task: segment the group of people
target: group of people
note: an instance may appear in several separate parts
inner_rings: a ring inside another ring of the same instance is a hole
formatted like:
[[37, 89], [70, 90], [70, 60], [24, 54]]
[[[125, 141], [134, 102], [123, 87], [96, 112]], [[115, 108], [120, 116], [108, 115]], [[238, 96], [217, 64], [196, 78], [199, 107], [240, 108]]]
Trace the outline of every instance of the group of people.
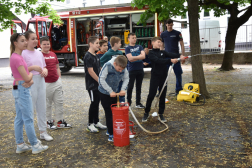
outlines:
[[[38, 127], [40, 132], [40, 139], [48, 141], [52, 141], [54, 138], [47, 133], [46, 129], [69, 128], [72, 126], [64, 120], [63, 113], [63, 94], [60, 69], [59, 68], [59, 64], [56, 54], [50, 51], [50, 40], [46, 37], [42, 37], [40, 41], [42, 52], [35, 49], [38, 43], [37, 37], [35, 33], [31, 31], [27, 31], [25, 34], [19, 33], [15, 33], [10, 37], [11, 45], [11, 50], [10, 65], [14, 79], [12, 92], [15, 99], [16, 116], [14, 121], [15, 135], [17, 146], [16, 153], [20, 153], [31, 150], [34, 155], [48, 149], [48, 146], [42, 145], [41, 141], [37, 139], [34, 127], [34, 109], [36, 109]], [[30, 145], [25, 143], [23, 137], [23, 125], [25, 125], [26, 132]], [[55, 106], [55, 115], [57, 123], [54, 126], [54, 120], [52, 117], [52, 102]]]
[[[172, 20], [167, 20], [167, 31], [163, 32], [160, 37], [153, 37], [151, 40], [153, 48], [151, 51], [136, 44], [137, 36], [133, 33], [128, 34], [129, 46], [125, 48], [125, 55], [119, 50], [121, 46], [121, 39], [114, 36], [110, 38], [109, 44], [107, 39], [101, 40], [95, 36], [89, 37], [88, 41], [89, 49], [84, 57], [84, 62], [86, 89], [88, 91], [91, 101], [89, 109], [89, 116], [87, 130], [91, 132], [99, 132], [99, 129], [107, 129], [108, 141], [113, 141], [113, 127], [111, 105], [117, 103], [117, 96], [120, 96], [120, 102], [125, 102], [125, 96], [127, 91], [127, 101], [130, 107], [132, 103], [132, 91], [136, 80], [136, 107], [146, 109], [141, 122], [145, 122], [148, 120], [150, 108], [158, 89], [161, 89], [166, 78], [169, 65], [175, 64], [174, 69], [177, 79], [176, 92], [182, 89], [181, 82], [181, 78], [182, 70], [179, 62], [177, 65], [177, 57], [184, 61], [183, 39], [180, 33], [172, 29], [173, 24]], [[72, 126], [64, 120], [63, 113], [63, 94], [60, 69], [58, 60], [56, 54], [50, 51], [50, 40], [46, 37], [40, 38], [41, 51], [34, 49], [37, 45], [38, 41], [35, 33], [29, 30], [24, 34], [15, 33], [10, 37], [11, 45], [11, 50], [10, 65], [14, 79], [12, 92], [15, 99], [16, 116], [14, 122], [16, 143], [17, 145], [16, 153], [20, 153], [32, 150], [33, 155], [48, 149], [48, 146], [42, 145], [41, 141], [37, 139], [34, 127], [34, 109], [36, 109], [38, 126], [40, 133], [40, 138], [50, 142], [53, 138], [47, 133], [46, 129], [69, 128]], [[152, 65], [149, 93], [145, 107], [141, 102], [141, 90], [144, 73], [143, 68]], [[159, 121], [167, 122], [163, 115], [165, 107], [166, 86], [160, 97], [159, 108]], [[106, 126], [99, 121], [99, 105], [100, 101], [105, 112], [106, 122]], [[30, 145], [25, 143], [23, 137], [23, 125], [25, 125], [26, 132]], [[54, 125], [54, 120], [52, 117], [52, 101], [55, 105], [55, 116], [58, 122]], [[179, 41], [182, 49], [182, 55], [179, 54], [178, 45]], [[165, 50], [163, 50], [163, 41], [165, 45]], [[107, 50], [109, 45], [111, 45], [111, 49]], [[148, 58], [145, 57], [148, 53]]]
[[[113, 141], [113, 127], [111, 105], [116, 104], [118, 95], [121, 103], [125, 101], [125, 96], [127, 91], [127, 102], [130, 107], [132, 103], [132, 92], [135, 82], [136, 84], [136, 108], [145, 108], [145, 112], [142, 119], [142, 122], [147, 122], [152, 102], [158, 90], [162, 88], [166, 80], [168, 69], [171, 64], [175, 64], [174, 69], [177, 78], [176, 93], [182, 90], [182, 69], [180, 63], [176, 65], [179, 57], [183, 63], [185, 59], [184, 54], [184, 48], [182, 47], [182, 55], [179, 54], [178, 41], [182, 46], [183, 42], [182, 35], [177, 31], [172, 29], [173, 24], [173, 20], [168, 20], [166, 24], [168, 31], [163, 32], [160, 37], [153, 37], [151, 40], [153, 48], [151, 51], [145, 49], [141, 46], [136, 44], [137, 39], [135, 33], [129, 33], [128, 36], [129, 46], [125, 48], [125, 57], [120, 49], [121, 45], [121, 38], [113, 36], [110, 39], [111, 49], [108, 50], [108, 44], [107, 40], [99, 40], [98, 37], [94, 36], [89, 37], [88, 41], [89, 49], [84, 57], [84, 61], [86, 88], [89, 94], [91, 102], [89, 109], [89, 122], [87, 128], [88, 131], [93, 132], [99, 132], [99, 129], [107, 129], [106, 135], [108, 135], [108, 141]], [[141, 103], [141, 90], [144, 73], [143, 67], [150, 65], [152, 66], [149, 93], [147, 98], [146, 107]], [[165, 106], [165, 101], [167, 85], [160, 96], [159, 109], [159, 114], [158, 119], [164, 122], [168, 121], [163, 117]], [[107, 127], [99, 122], [99, 105], [100, 101], [105, 112], [106, 122]], [[163, 43], [165, 43], [165, 50], [163, 50]], [[146, 59], [146, 52], [148, 55], [148, 59]]]

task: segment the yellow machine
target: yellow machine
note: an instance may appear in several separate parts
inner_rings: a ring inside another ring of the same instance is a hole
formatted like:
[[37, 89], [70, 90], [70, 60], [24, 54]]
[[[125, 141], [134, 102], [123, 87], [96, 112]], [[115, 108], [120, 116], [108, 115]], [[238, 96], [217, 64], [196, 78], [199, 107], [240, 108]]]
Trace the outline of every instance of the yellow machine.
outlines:
[[177, 101], [186, 101], [192, 103], [193, 103], [199, 100], [200, 92], [199, 84], [193, 83], [187, 83], [186, 85], [185, 83], [183, 90], [181, 90], [177, 96]]
[[128, 34], [131, 33], [127, 30], [125, 31], [124, 32], [124, 42], [125, 44], [129, 44], [128, 38]]

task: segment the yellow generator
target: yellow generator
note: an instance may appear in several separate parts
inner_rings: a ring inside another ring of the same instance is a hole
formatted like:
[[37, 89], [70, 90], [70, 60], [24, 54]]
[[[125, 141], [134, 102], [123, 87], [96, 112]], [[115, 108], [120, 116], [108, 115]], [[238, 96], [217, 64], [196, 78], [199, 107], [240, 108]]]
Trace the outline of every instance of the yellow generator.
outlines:
[[185, 83], [183, 90], [179, 91], [179, 94], [177, 96], [177, 101], [186, 101], [192, 103], [197, 102], [195, 101], [199, 101], [200, 91], [199, 84], [193, 83], [187, 83], [186, 85]]

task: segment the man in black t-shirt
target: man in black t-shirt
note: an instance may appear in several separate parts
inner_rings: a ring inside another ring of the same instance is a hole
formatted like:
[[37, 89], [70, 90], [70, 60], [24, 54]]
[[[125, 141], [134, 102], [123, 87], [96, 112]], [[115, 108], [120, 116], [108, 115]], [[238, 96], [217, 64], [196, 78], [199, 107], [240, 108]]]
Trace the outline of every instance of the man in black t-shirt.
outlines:
[[[180, 54], [179, 53], [179, 48], [178, 43], [180, 43], [182, 52], [182, 55], [185, 55], [185, 52], [183, 40], [181, 32], [177, 31], [173, 29], [173, 21], [172, 19], [168, 19], [166, 23], [167, 31], [164, 31], [161, 35], [162, 40], [165, 46], [165, 51], [172, 53]], [[176, 64], [175, 64], [173, 68], [176, 76], [176, 93], [177, 95], [179, 91], [183, 89], [182, 86], [182, 73], [183, 73], [180, 62]], [[169, 66], [172, 64], [169, 64], [168, 67], [169, 69]], [[160, 48], [163, 49], [163, 48], [164, 47]]]
[[87, 127], [87, 131], [94, 132], [99, 132], [98, 128], [101, 129], [107, 129], [107, 127], [103, 125], [99, 122], [99, 115], [98, 117], [99, 111], [99, 107], [100, 97], [98, 89], [98, 78], [100, 71], [101, 67], [100, 66], [100, 61], [99, 56], [94, 53], [98, 50], [99, 50], [99, 41], [98, 37], [94, 36], [90, 36], [88, 40], [89, 49], [87, 53], [85, 54], [84, 59], [85, 76], [86, 88], [88, 91], [91, 101], [90, 107], [89, 110], [89, 123]]

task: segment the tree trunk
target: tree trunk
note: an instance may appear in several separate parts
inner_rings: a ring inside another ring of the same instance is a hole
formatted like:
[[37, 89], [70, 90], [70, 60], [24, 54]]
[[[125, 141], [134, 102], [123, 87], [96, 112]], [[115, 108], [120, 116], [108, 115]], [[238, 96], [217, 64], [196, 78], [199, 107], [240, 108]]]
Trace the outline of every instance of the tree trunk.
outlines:
[[[193, 55], [200, 54], [200, 44], [199, 31], [199, 27], [198, 16], [199, 16], [198, 12], [199, 10], [198, 1], [194, 0], [187, 0], [188, 4], [189, 25], [190, 35], [191, 55]], [[200, 86], [200, 93], [206, 97], [207, 98], [209, 98], [210, 97], [208, 92], [206, 88], [206, 86], [203, 68], [202, 63], [202, 56], [200, 55], [199, 56], [195, 56], [191, 57], [192, 67], [192, 75], [193, 81], [199, 84]]]
[[230, 18], [229, 21], [226, 36], [225, 42], [226, 46], [225, 47], [225, 51], [223, 60], [222, 65], [220, 69], [226, 71], [232, 70], [234, 69], [232, 65], [233, 65], [233, 59], [235, 44], [236, 37], [239, 26], [236, 26], [235, 23], [231, 23], [235, 21], [232, 21]]

